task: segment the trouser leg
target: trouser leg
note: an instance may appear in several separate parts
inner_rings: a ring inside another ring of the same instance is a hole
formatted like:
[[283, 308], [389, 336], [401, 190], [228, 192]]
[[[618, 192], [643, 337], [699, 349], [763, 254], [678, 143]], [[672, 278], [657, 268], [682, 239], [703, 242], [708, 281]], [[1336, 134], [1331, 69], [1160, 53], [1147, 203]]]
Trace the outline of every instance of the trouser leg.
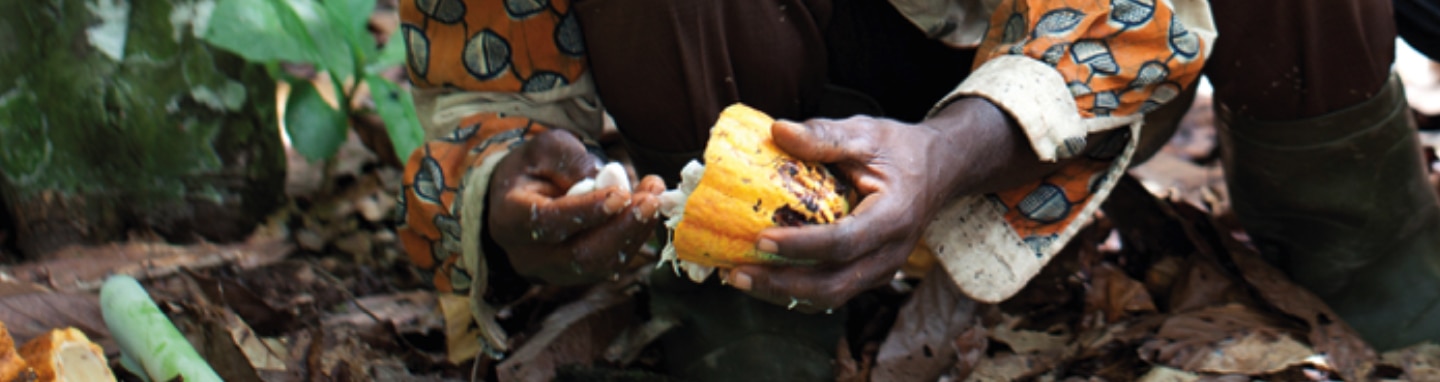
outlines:
[[1301, 1], [1254, 2], [1219, 0], [1212, 3], [1220, 36], [1206, 71], [1214, 83], [1223, 159], [1234, 210], [1257, 247], [1299, 282], [1319, 295], [1378, 349], [1393, 348], [1440, 337], [1440, 243], [1440, 202], [1427, 182], [1419, 145], [1408, 115], [1402, 87], [1389, 75], [1395, 34], [1389, 1], [1332, 1], [1322, 5]]
[[827, 0], [712, 1], [706, 0], [584, 0], [576, 3], [597, 88], [603, 102], [623, 134], [640, 170], [661, 175], [673, 184], [685, 162], [698, 157], [721, 110], [733, 103], [743, 102], [776, 118], [802, 119], [814, 111], [825, 85], [825, 55], [821, 21], [814, 16], [827, 13]]
[[[798, 120], [813, 114], [825, 84], [825, 55], [820, 23], [813, 13], [825, 11], [823, 1], [775, 0], [588, 0], [576, 2], [596, 82], [603, 104], [616, 120], [638, 172], [663, 176], [673, 186], [685, 162], [699, 158], [719, 111], [733, 103], [742, 102], [776, 117]], [[673, 274], [667, 265], [652, 273], [649, 310], [654, 315], [679, 319], [681, 324], [659, 340], [667, 371], [684, 380], [709, 381], [751, 380], [796, 381], [833, 380], [833, 359], [843, 330], [844, 314], [804, 314], [758, 300], [711, 279], [700, 285]]]

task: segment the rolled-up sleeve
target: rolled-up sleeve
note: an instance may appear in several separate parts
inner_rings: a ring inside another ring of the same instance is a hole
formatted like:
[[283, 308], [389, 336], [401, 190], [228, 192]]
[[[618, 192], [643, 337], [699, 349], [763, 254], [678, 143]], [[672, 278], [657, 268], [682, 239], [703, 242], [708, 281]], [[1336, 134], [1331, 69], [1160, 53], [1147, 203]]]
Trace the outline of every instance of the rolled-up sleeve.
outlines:
[[960, 97], [984, 97], [1012, 116], [1028, 139], [1039, 160], [1050, 162], [1065, 160], [1060, 170], [1023, 186], [989, 195], [965, 197], [950, 203], [926, 232], [926, 241], [962, 289], [973, 298], [989, 302], [1000, 301], [1019, 291], [1091, 218], [1129, 163], [1140, 135], [1144, 115], [1177, 97], [1197, 80], [1216, 34], [1207, 3], [1202, 0], [1127, 0], [1097, 1], [1005, 0], [995, 8], [971, 75], [940, 103], [937, 109]]

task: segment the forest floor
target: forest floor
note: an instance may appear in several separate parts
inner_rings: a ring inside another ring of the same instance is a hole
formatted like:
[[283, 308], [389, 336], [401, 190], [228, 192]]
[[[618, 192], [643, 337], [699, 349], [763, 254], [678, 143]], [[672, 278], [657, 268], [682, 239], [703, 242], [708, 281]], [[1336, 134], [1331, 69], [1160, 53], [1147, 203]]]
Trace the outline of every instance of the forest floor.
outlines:
[[[885, 288], [886, 303], [850, 316], [852, 327], [869, 327], [846, 338], [836, 368], [841, 381], [895, 380], [938, 371], [942, 379], [1160, 381], [1217, 380], [1440, 380], [1440, 347], [1429, 343], [1378, 355], [1312, 294], [1294, 284], [1257, 256], [1229, 211], [1206, 99], [1202, 98], [1168, 146], [1122, 181], [1101, 213], [1022, 293], [1001, 305], [965, 304], [953, 287], [912, 277]], [[401, 170], [383, 162], [355, 138], [342, 149], [329, 175], [292, 152], [288, 191], [293, 201], [243, 243], [172, 245], [141, 236], [127, 243], [73, 248], [47, 261], [0, 268], [0, 318], [20, 343], [51, 328], [73, 326], [82, 329], [114, 356], [117, 351], [98, 312], [96, 290], [106, 274], [125, 273], [141, 278], [155, 299], [227, 380], [388, 380], [468, 380], [501, 370], [526, 370], [487, 377], [552, 378], [561, 364], [576, 361], [597, 369], [651, 371], [658, 368], [637, 344], [594, 340], [619, 337], [628, 327], [609, 324], [615, 309], [636, 297], [611, 282], [586, 292], [536, 287], [525, 301], [505, 308], [514, 317], [528, 317], [529, 338], [547, 338], [548, 346], [514, 352], [494, 369], [489, 363], [451, 362], [447, 355], [478, 344], [447, 336], [446, 316], [469, 313], [450, 311], [406, 259], [397, 242], [393, 218]], [[639, 283], [628, 277], [618, 283]]]
[[[876, 307], [850, 313], [848, 326], [861, 328], [843, 340], [835, 366], [839, 381], [899, 380], [938, 375], [943, 380], [1121, 381], [1272, 380], [1440, 380], [1440, 345], [1426, 343], [1381, 354], [1370, 348], [1317, 297], [1295, 284], [1258, 256], [1229, 210], [1208, 96], [1201, 96], [1168, 146], [1121, 181], [1099, 216], [1018, 295], [1001, 305], [969, 304], [950, 284], [925, 279], [923, 271], [908, 274], [877, 294], [888, 297]], [[244, 242], [174, 245], [140, 233], [126, 243], [71, 248], [46, 260], [0, 267], [0, 316], [19, 344], [52, 328], [77, 327], [99, 343], [114, 361], [119, 352], [99, 313], [97, 291], [105, 276], [121, 272], [138, 277], [181, 330], [227, 381], [459, 381], [500, 378], [522, 379], [645, 376], [658, 368], [651, 351], [629, 334], [646, 326], [638, 316], [615, 325], [615, 314], [629, 315], [644, 277], [627, 277], [587, 289], [533, 288], [523, 300], [501, 310], [523, 330], [514, 337], [531, 340], [498, 363], [452, 360], [451, 355], [475, 351], [476, 341], [446, 323], [470, 313], [433, 292], [399, 247], [394, 217], [402, 171], [352, 136], [328, 172], [291, 152], [287, 191], [292, 201]], [[1435, 78], [1421, 78], [1409, 88], [1423, 114], [1440, 115]], [[1433, 133], [1422, 133], [1431, 159], [1438, 140]], [[1436, 73], [1427, 65], [1415, 77]], [[570, 362], [584, 367], [559, 368]]]

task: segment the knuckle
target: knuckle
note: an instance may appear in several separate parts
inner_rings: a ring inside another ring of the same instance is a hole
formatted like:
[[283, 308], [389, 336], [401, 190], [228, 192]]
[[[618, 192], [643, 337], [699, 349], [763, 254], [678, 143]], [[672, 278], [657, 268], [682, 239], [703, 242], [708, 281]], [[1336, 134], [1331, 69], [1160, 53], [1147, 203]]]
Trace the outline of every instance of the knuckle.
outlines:
[[832, 299], [843, 299], [848, 297], [848, 295], [853, 288], [853, 283], [850, 278], [842, 277], [837, 277], [829, 279], [824, 288], [824, 293], [818, 297]]

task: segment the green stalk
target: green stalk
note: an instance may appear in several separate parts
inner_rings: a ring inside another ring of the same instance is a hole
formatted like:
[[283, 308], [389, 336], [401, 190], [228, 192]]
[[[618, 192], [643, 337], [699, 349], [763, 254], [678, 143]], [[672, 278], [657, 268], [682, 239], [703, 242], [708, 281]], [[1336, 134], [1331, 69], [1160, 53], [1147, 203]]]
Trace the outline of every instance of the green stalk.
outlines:
[[103, 318], [112, 336], [120, 346], [123, 355], [133, 361], [131, 365], [137, 365], [143, 370], [131, 370], [137, 372], [142, 371], [152, 381], [170, 381], [180, 377], [187, 382], [223, 381], [151, 299], [145, 289], [132, 277], [125, 275], [115, 275], [106, 280], [100, 292], [100, 300]]

